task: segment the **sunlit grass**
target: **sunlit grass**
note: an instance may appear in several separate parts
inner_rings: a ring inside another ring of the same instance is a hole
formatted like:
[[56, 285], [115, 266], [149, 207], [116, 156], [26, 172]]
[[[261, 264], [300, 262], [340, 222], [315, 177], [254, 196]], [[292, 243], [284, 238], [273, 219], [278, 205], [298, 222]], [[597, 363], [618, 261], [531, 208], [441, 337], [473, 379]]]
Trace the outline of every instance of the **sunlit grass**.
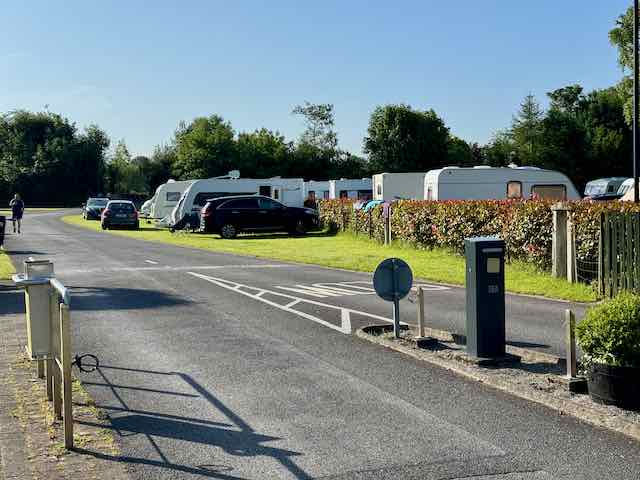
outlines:
[[[228, 253], [312, 264], [359, 271], [372, 272], [381, 260], [390, 257], [402, 258], [410, 265], [416, 278], [438, 282], [461, 285], [465, 283], [465, 263], [463, 257], [441, 249], [421, 250], [398, 244], [385, 246], [366, 238], [348, 234], [341, 234], [334, 236], [323, 234], [313, 234], [303, 237], [291, 237], [287, 235], [245, 235], [232, 240], [224, 240], [215, 235], [183, 233], [171, 233], [165, 229], [158, 229], [142, 221], [140, 230], [111, 230], [107, 233], [149, 241], [167, 243], [180, 246]], [[595, 301], [596, 295], [592, 288], [583, 284], [572, 284], [556, 278], [527, 264], [515, 262], [507, 265], [505, 273], [507, 290], [512, 292], [538, 295], [575, 301]], [[65, 222], [102, 232], [99, 222], [83, 220], [79, 215], [62, 217]]]
[[15, 271], [14, 267], [9, 257], [4, 250], [0, 250], [0, 280], [5, 280], [10, 279], [11, 275], [16, 272]]

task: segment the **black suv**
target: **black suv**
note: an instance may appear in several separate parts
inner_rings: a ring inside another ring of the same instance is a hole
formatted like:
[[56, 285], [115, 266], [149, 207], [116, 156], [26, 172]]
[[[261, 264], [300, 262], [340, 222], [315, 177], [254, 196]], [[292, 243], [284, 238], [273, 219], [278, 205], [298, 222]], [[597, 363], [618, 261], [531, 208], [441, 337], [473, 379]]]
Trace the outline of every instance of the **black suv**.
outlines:
[[226, 239], [234, 238], [239, 232], [247, 231], [256, 232], [275, 232], [282, 231], [294, 234], [302, 234], [319, 226], [318, 211], [307, 208], [288, 207], [268, 197], [258, 195], [244, 196], [223, 197], [208, 200], [200, 215], [200, 231], [206, 233], [217, 233]]

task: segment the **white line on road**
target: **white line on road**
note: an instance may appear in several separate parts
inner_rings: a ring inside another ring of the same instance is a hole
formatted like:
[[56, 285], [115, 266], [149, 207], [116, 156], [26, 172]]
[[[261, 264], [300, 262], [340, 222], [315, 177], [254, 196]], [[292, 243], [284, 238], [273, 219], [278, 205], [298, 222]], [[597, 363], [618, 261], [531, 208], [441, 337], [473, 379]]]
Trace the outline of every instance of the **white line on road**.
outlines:
[[60, 275], [82, 274], [91, 273], [126, 272], [136, 272], [173, 271], [206, 270], [233, 269], [250, 269], [273, 268], [297, 268], [297, 265], [279, 264], [231, 264], [229, 265], [212, 265], [190, 266], [159, 266], [137, 267], [121, 267], [86, 269], [76, 269], [62, 270], [56, 273]]
[[[313, 321], [317, 323], [345, 334], [349, 334], [352, 332], [350, 314], [355, 314], [390, 323], [394, 323], [392, 319], [361, 311], [320, 302], [298, 297], [280, 292], [242, 284], [221, 278], [209, 276], [194, 272], [187, 272], [188, 274], [206, 281], [221, 287], [241, 294], [274, 307]], [[309, 304], [339, 311], [341, 318], [341, 326], [337, 326], [318, 317], [293, 308], [292, 307], [299, 304]], [[291, 300], [291, 302], [283, 305], [262, 297], [266, 294]], [[253, 293], [242, 290], [242, 288], [257, 292]]]
[[145, 260], [145, 262], [153, 265], [157, 265], [158, 263], [158, 262], [150, 260]]

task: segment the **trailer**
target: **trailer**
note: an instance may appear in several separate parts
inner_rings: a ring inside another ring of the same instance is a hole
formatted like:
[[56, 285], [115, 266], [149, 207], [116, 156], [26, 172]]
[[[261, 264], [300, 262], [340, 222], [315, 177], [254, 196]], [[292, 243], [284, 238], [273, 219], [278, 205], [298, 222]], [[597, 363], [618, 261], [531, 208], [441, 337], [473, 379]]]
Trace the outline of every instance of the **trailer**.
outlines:
[[424, 178], [427, 172], [393, 173], [386, 173], [374, 174], [372, 178], [373, 196], [374, 200], [390, 201], [406, 199], [424, 199]]
[[620, 188], [627, 179], [627, 177], [609, 177], [605, 178], [601, 178], [589, 181], [585, 186], [584, 195], [587, 198], [594, 200], [615, 200], [621, 197], [625, 192], [619, 193]]
[[467, 168], [457, 167], [449, 167], [428, 171], [424, 178], [424, 200], [471, 200], [536, 198], [560, 200], [579, 200], [581, 197], [570, 179], [564, 173], [527, 166], [519, 167], [515, 166], [503, 167], [476, 166]]
[[309, 199], [314, 201], [319, 200], [325, 200], [330, 198], [329, 193], [329, 181], [317, 181], [312, 180], [304, 182], [304, 189], [305, 187], [304, 198]]
[[178, 181], [171, 179], [159, 186], [151, 200], [152, 200], [151, 205], [147, 207], [149, 218], [160, 220], [165, 218], [170, 215], [172, 211], [176, 206], [185, 190], [194, 182], [194, 180]]
[[304, 180], [300, 178], [287, 178], [275, 177], [267, 179], [259, 179], [241, 178], [237, 175], [198, 180], [194, 181], [184, 192], [178, 203], [171, 213], [170, 224], [175, 226], [188, 217], [193, 217], [193, 221], [199, 223], [200, 210], [204, 207], [209, 199], [227, 196], [258, 194], [272, 198], [287, 206], [302, 207], [304, 202]]
[[372, 183], [372, 178], [352, 179], [343, 179], [329, 181], [329, 198], [333, 199], [342, 198], [346, 198], [360, 200], [370, 200], [373, 198]]

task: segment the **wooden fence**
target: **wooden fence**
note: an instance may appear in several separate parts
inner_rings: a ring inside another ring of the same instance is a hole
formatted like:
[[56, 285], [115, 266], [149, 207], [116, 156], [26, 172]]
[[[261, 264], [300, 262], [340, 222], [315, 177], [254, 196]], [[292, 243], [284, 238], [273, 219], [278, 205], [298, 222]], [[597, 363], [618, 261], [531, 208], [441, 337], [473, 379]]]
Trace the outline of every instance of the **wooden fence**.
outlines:
[[600, 294], [607, 298], [613, 297], [622, 290], [628, 290], [640, 292], [640, 213], [602, 213], [600, 220], [600, 237], [598, 279]]

